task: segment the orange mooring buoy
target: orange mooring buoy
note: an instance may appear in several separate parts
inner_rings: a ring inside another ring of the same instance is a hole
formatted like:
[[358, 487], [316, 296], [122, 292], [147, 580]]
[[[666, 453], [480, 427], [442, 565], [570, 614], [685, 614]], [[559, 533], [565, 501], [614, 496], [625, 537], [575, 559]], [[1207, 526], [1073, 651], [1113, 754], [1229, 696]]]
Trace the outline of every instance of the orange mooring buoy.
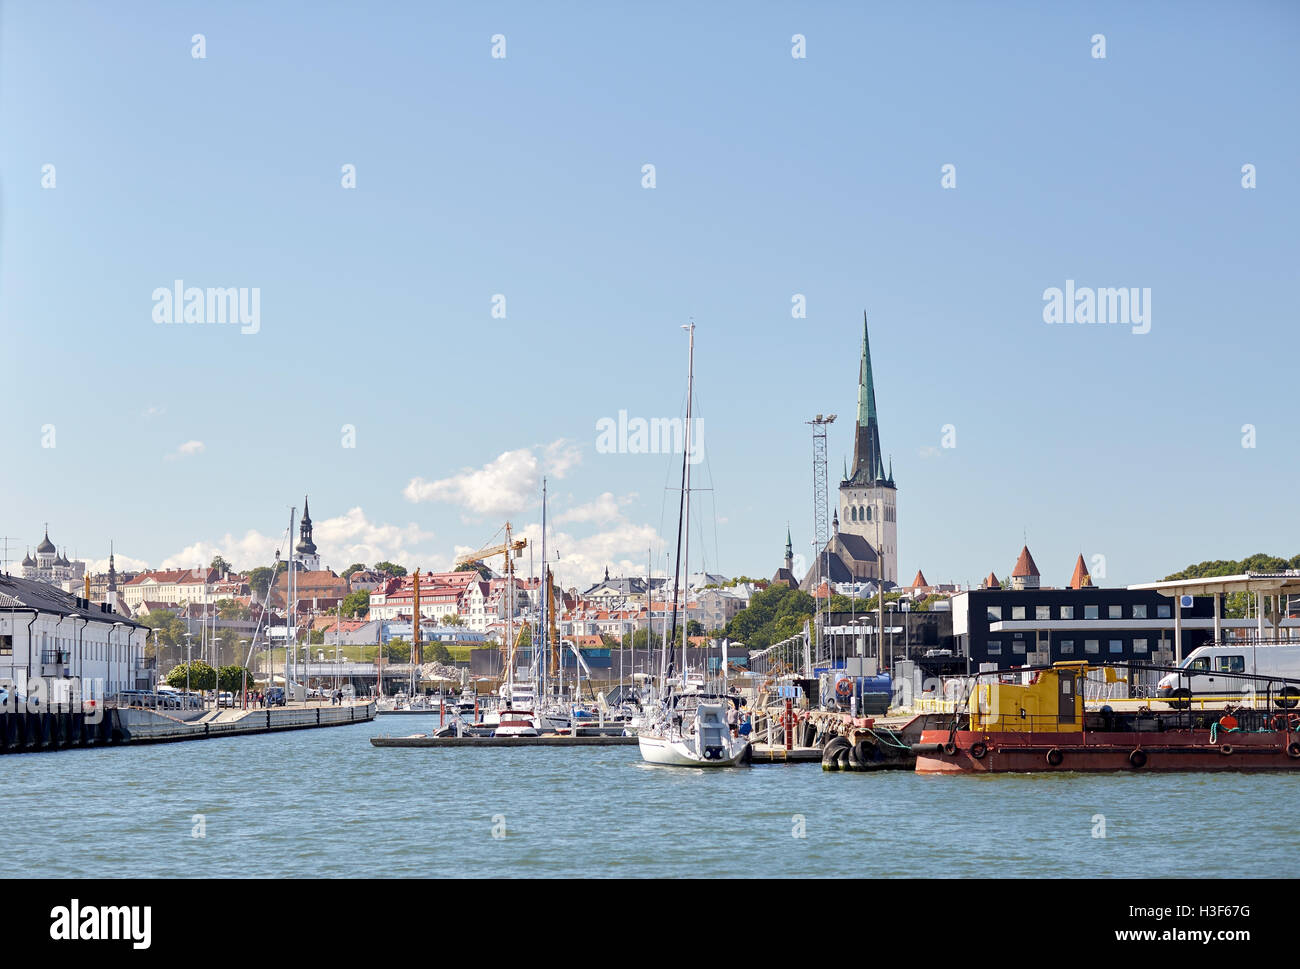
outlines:
[[1220, 728], [1226, 730], [1235, 730], [1238, 726], [1238, 722], [1236, 718], [1229, 714], [1220, 718], [1219, 723]]

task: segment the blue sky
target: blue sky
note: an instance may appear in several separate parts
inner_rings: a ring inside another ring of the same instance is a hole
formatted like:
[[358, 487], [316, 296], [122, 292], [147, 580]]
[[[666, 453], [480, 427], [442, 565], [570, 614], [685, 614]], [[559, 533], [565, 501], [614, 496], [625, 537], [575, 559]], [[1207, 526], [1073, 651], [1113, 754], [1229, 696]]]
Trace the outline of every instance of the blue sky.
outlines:
[[[900, 573], [956, 582], [1009, 572], [1025, 535], [1048, 583], [1065, 583], [1076, 554], [1105, 556], [1105, 585], [1150, 580], [1198, 559], [1300, 551], [1293, 501], [1300, 465], [1295, 402], [1298, 8], [1295, 4], [682, 4], [628, 5], [93, 4], [6, 2], [0, 12], [0, 320], [5, 404], [0, 527], [17, 559], [49, 520], [54, 541], [97, 561], [113, 539], [123, 561], [190, 565], [220, 550], [241, 566], [264, 563], [305, 491], [328, 565], [397, 556], [410, 566], [446, 567], [457, 549], [487, 544], [506, 517], [536, 535], [538, 477], [550, 474], [562, 582], [638, 567], [673, 528], [672, 455], [596, 453], [596, 422], [610, 416], [673, 417], [683, 406], [686, 319], [696, 320], [698, 399], [705, 445], [693, 546], [711, 570], [769, 576], [780, 563], [787, 521], [804, 556], [812, 536], [810, 416], [833, 411], [832, 475], [850, 455], [862, 310], [870, 315], [882, 440], [899, 484]], [[151, 293], [179, 278], [188, 286], [259, 288], [260, 329], [155, 324]], [[1151, 288], [1151, 328], [1044, 324], [1043, 290], [1076, 285]], [[342, 165], [356, 165], [356, 189], [341, 188]], [[791, 318], [793, 294], [806, 296], [807, 318]], [[941, 188], [942, 165], [956, 165], [956, 188]], [[1242, 188], [1242, 165], [1256, 165], [1257, 188]], [[806, 58], [791, 58], [792, 35], [806, 36]], [[506, 36], [506, 58], [491, 57], [493, 34]], [[205, 35], [206, 58], [191, 57], [193, 34]], [[492, 318], [493, 295], [506, 296], [506, 318]], [[950, 423], [957, 447], [939, 446]]]

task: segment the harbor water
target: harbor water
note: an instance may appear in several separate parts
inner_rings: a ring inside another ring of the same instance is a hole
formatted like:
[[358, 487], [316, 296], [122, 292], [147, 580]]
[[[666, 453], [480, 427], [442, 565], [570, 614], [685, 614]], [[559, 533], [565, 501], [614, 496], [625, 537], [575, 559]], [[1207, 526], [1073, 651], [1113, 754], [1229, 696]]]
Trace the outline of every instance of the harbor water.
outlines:
[[817, 764], [708, 771], [644, 765], [635, 746], [549, 749], [376, 749], [370, 736], [423, 732], [438, 718], [410, 716], [335, 728], [171, 744], [1, 756], [10, 872], [19, 877], [456, 876], [902, 876], [947, 877], [1016, 876], [1277, 876], [1300, 860], [1290, 809], [1300, 791], [1297, 773], [920, 776], [909, 773], [824, 773]]

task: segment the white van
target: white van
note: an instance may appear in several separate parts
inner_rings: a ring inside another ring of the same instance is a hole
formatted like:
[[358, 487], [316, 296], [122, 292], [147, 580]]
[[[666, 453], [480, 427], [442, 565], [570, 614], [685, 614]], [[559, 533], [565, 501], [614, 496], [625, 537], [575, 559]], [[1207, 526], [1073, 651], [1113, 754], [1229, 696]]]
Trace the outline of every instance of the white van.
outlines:
[[[1293, 707], [1300, 701], [1300, 682], [1283, 682], [1300, 680], [1300, 644], [1276, 645], [1242, 643], [1201, 646], [1187, 656], [1181, 666], [1185, 673], [1170, 673], [1161, 678], [1157, 686], [1157, 697], [1168, 701], [1175, 707], [1186, 705], [1193, 696], [1213, 696], [1233, 701], [1254, 694], [1272, 693], [1278, 706]], [[1278, 677], [1276, 681], [1245, 679], [1249, 676]]]

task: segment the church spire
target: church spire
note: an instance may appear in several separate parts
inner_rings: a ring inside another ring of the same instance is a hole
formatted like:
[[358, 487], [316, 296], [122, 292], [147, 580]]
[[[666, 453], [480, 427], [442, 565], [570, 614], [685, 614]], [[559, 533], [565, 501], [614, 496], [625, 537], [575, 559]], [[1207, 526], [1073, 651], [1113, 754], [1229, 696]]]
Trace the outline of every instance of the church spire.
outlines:
[[888, 481], [882, 459], [874, 389], [874, 382], [870, 354], [867, 318], [864, 310], [864, 327], [861, 354], [857, 421], [854, 452], [853, 482], [860, 485]]
[[300, 524], [300, 541], [296, 547], [296, 551], [305, 555], [315, 555], [317, 550], [312, 537], [312, 524], [309, 514], [307, 496], [304, 496], [304, 509]]

